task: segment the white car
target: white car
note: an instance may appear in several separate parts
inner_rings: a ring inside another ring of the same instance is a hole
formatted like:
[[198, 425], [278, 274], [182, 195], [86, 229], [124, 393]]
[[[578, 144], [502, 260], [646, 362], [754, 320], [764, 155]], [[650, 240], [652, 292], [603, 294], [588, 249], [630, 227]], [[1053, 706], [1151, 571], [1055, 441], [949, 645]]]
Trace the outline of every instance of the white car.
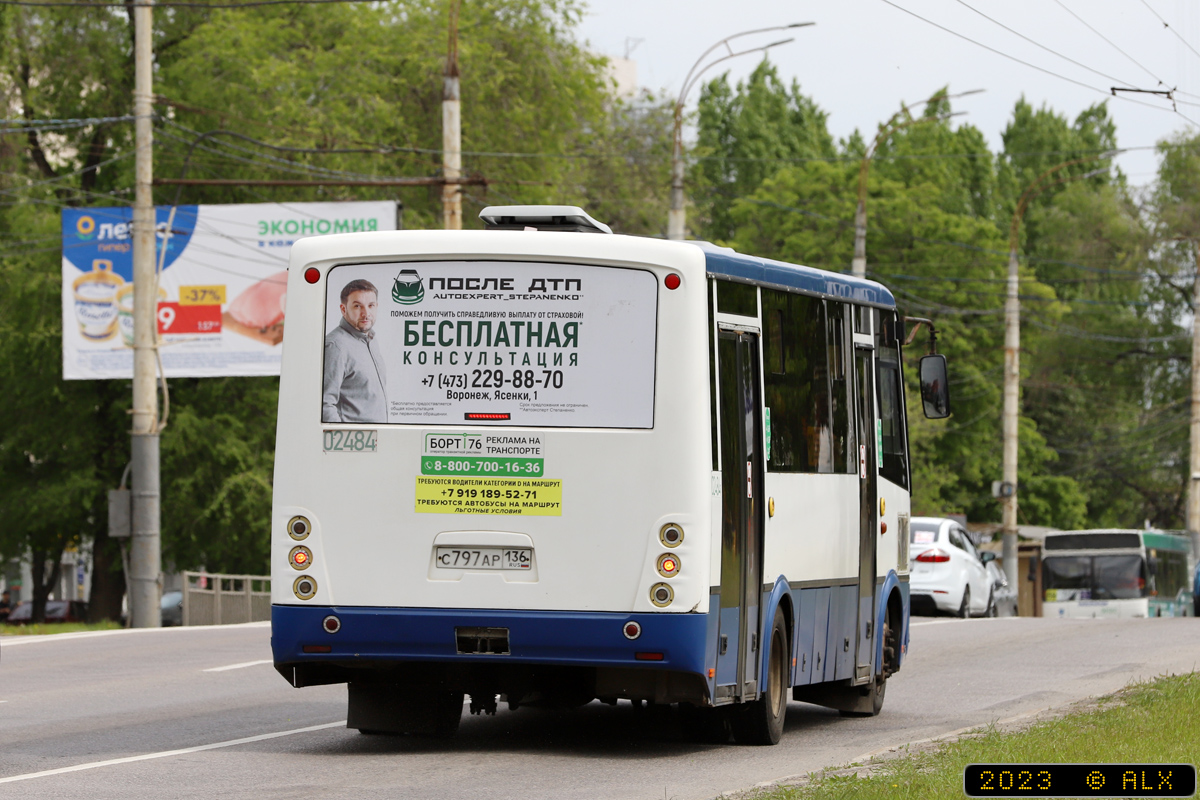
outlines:
[[986, 553], [981, 557], [965, 530], [953, 519], [927, 517], [913, 517], [910, 523], [910, 600], [913, 613], [950, 613], [960, 617], [977, 616], [995, 616], [996, 608], [993, 582], [986, 568], [987, 563], [995, 558], [994, 554]]

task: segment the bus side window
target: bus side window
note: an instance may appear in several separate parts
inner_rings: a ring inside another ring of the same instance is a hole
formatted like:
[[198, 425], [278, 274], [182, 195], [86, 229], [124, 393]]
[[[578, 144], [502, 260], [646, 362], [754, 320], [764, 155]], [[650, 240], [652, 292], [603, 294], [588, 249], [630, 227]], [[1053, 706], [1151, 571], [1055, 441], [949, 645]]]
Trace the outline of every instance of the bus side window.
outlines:
[[852, 446], [849, 410], [851, 406], [850, 385], [847, 375], [848, 344], [849, 340], [847, 332], [849, 315], [845, 303], [831, 300], [825, 302], [827, 359], [829, 371], [830, 404], [832, 420], [833, 452], [833, 473], [856, 473], [857, 460], [850, 453]]
[[717, 280], [717, 308], [720, 313], [731, 314], [752, 317], [758, 317], [758, 304], [757, 287], [753, 285], [721, 280]]
[[768, 469], [774, 472], [833, 472], [834, 445], [829, 404], [828, 352], [825, 344], [823, 300], [809, 296], [766, 289], [761, 291], [765, 330], [763, 359], [764, 363], [765, 405], [771, 409], [771, 454]]
[[883, 466], [880, 474], [889, 481], [904, 488], [908, 488], [908, 469], [906, 447], [905, 408], [900, 366], [899, 343], [897, 335], [897, 320], [895, 314], [887, 313], [882, 316], [881, 325], [876, 332], [876, 344], [878, 401], [882, 435]]
[[717, 399], [717, 374], [716, 345], [717, 335], [714, 310], [716, 294], [716, 281], [709, 279], [708, 321], [709, 341], [710, 399], [711, 448], [712, 471], [720, 471], [719, 444], [719, 433]]

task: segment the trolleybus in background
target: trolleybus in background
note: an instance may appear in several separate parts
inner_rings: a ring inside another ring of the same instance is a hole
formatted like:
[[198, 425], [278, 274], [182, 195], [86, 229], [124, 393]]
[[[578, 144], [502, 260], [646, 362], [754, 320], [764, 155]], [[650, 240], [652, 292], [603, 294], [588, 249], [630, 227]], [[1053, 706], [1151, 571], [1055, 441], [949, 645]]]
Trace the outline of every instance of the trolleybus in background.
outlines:
[[1044, 542], [1042, 563], [1044, 599], [1042, 616], [1075, 618], [1188, 616], [1194, 612], [1190, 573], [1192, 557], [1190, 536], [1151, 530], [1085, 530], [1049, 533]]
[[[763, 259], [708, 245], [614, 235], [576, 207], [485, 208], [486, 231], [416, 231], [310, 238], [294, 245], [288, 283], [288, 325], [281, 377], [272, 526], [272, 646], [276, 669], [295, 686], [348, 683], [348, 726], [367, 732], [451, 733], [459, 723], [466, 694], [475, 713], [535, 704], [578, 705], [594, 700], [685, 704], [715, 737], [774, 744], [781, 732], [788, 695], [862, 716], [879, 713], [888, 676], [902, 666], [908, 637], [907, 555], [910, 483], [901, 346], [904, 328], [889, 290], [871, 281]], [[932, 417], [948, 414], [944, 358], [922, 360], [923, 402]]]

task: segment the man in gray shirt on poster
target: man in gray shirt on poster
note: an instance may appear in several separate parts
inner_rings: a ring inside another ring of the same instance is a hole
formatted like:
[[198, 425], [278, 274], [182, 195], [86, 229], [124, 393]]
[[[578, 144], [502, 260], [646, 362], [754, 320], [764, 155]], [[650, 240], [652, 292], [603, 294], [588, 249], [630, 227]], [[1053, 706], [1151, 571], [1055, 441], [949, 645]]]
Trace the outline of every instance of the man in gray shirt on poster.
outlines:
[[325, 338], [323, 378], [322, 422], [350, 422], [387, 423], [386, 375], [384, 362], [374, 328], [378, 303], [377, 288], [368, 281], [359, 279], [349, 282], [340, 293], [342, 320]]

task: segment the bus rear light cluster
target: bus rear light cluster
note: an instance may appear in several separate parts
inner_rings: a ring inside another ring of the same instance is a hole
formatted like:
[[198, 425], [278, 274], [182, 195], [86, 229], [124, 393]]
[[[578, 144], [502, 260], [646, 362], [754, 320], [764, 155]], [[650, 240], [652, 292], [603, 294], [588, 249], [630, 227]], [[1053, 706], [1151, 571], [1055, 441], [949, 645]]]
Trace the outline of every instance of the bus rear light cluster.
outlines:
[[335, 634], [340, 631], [341, 625], [339, 618], [335, 616], [331, 615], [324, 618], [322, 626], [325, 631], [330, 634]]
[[301, 576], [294, 581], [293, 590], [296, 596], [302, 600], [308, 600], [315, 596], [317, 592], [317, 585], [315, 580], [309, 576]]
[[642, 630], [641, 626], [637, 621], [630, 620], [625, 623], [623, 627], [623, 633], [626, 638], [630, 640], [635, 640], [640, 637]]
[[291, 518], [287, 525], [287, 529], [288, 533], [293, 539], [298, 541], [307, 538], [312, 528], [310, 521], [306, 517], [297, 515]]
[[660, 540], [665, 547], [672, 548], [677, 547], [684, 540], [684, 533], [681, 527], [675, 524], [666, 524], [660, 530]]
[[650, 598], [652, 603], [658, 607], [664, 607], [670, 604], [673, 600], [673, 590], [667, 583], [657, 583], [650, 589]]
[[950, 561], [950, 555], [946, 552], [940, 549], [935, 548], [927, 551], [917, 556], [915, 560], [922, 563], [942, 563]]
[[299, 570], [307, 569], [312, 564], [312, 553], [309, 548], [302, 546], [296, 546], [289, 552], [289, 562], [294, 569]]
[[674, 554], [668, 553], [660, 556], [657, 561], [657, 571], [664, 577], [670, 578], [675, 576], [680, 571], [680, 562], [679, 557]]

